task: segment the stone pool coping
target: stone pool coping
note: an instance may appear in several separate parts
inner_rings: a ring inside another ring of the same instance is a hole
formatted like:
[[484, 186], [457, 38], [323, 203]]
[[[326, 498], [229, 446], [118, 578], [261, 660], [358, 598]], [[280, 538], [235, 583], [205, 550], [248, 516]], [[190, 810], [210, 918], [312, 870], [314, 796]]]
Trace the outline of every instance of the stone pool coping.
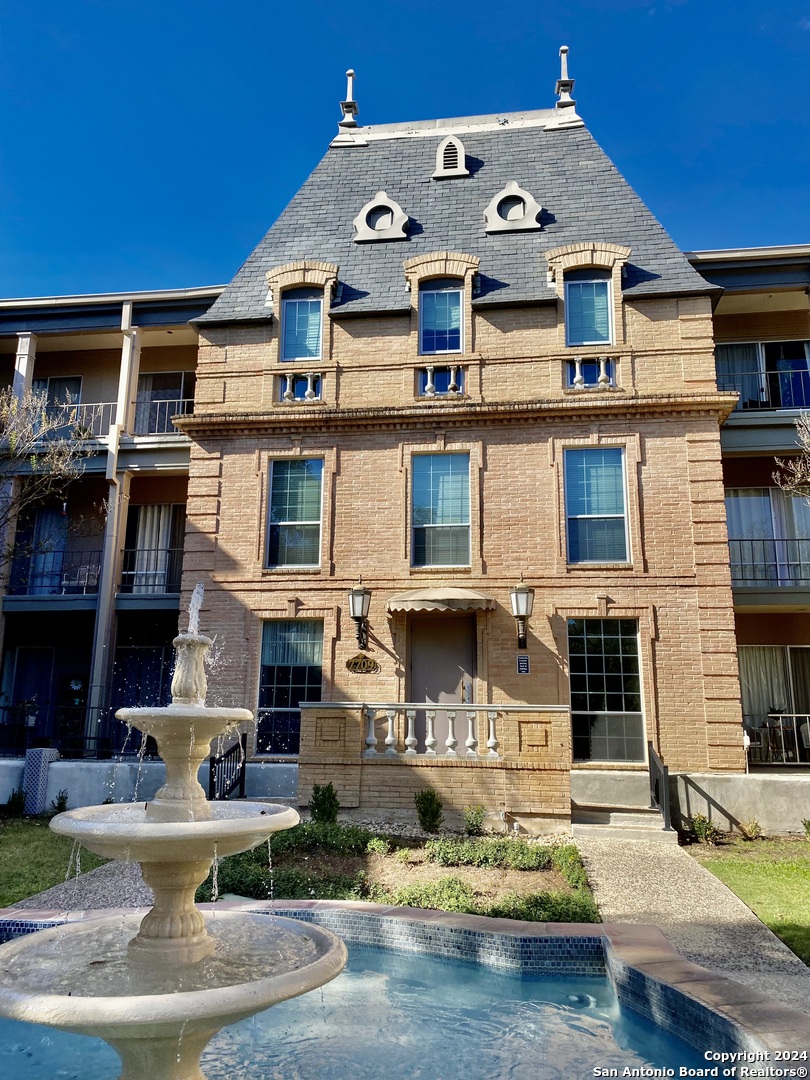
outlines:
[[[350, 901], [278, 901], [232, 901], [200, 905], [204, 910], [238, 910], [295, 917], [332, 929], [350, 943], [374, 945], [474, 962], [495, 970], [527, 975], [550, 974], [589, 977], [607, 975], [615, 987], [619, 1002], [689, 1042], [697, 1051], [746, 1055], [738, 1060], [783, 1067], [807, 1066], [807, 1061], [778, 1060], [776, 1054], [810, 1052], [810, 1017], [746, 986], [684, 959], [656, 926], [613, 923], [590, 924], [538, 923]], [[132, 908], [77, 911], [37, 910], [0, 909], [0, 942], [38, 930], [97, 917], [134, 913]], [[707, 1060], [707, 1068], [718, 1062]]]

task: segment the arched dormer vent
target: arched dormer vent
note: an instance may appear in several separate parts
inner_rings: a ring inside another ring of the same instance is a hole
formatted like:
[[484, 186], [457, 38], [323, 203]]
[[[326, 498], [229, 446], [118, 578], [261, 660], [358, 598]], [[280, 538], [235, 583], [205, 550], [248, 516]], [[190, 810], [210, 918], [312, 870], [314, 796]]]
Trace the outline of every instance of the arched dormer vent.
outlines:
[[457, 137], [449, 135], [439, 144], [436, 155], [436, 169], [432, 178], [436, 179], [469, 176], [469, 172], [466, 167], [465, 151], [462, 143]]
[[407, 239], [406, 227], [408, 220], [408, 216], [396, 201], [388, 197], [384, 191], [379, 191], [361, 210], [353, 222], [355, 232], [354, 241], [358, 243]]
[[529, 192], [519, 186], [513, 179], [499, 192], [494, 197], [484, 211], [485, 229], [487, 233], [510, 231], [540, 230], [542, 226], [538, 220], [542, 207]]

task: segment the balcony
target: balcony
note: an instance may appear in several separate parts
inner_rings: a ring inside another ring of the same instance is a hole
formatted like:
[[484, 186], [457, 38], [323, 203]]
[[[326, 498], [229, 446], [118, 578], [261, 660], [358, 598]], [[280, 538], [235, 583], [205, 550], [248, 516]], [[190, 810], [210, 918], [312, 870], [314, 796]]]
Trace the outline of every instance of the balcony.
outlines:
[[418, 396], [424, 398], [447, 397], [457, 397], [464, 395], [465, 375], [465, 369], [459, 365], [433, 365], [429, 364], [417, 369], [417, 388]]
[[155, 435], [181, 436], [183, 434], [172, 422], [172, 416], [193, 414], [194, 399], [186, 397], [172, 398], [144, 401], [138, 401], [136, 405], [133, 433], [138, 436]]
[[805, 409], [810, 403], [810, 341], [776, 341], [727, 344], [718, 344], [716, 350], [717, 390], [739, 393], [738, 411]]
[[312, 372], [289, 371], [279, 376], [279, 400], [283, 403], [290, 404], [320, 402], [322, 398], [322, 377], [320, 373]]
[[102, 550], [63, 551], [55, 550], [17, 553], [12, 560], [8, 592], [10, 596], [71, 596], [97, 594], [101, 570]]
[[749, 765], [810, 765], [810, 714], [770, 713], [765, 718], [744, 716], [744, 730], [749, 739], [748, 752]]
[[127, 595], [148, 596], [160, 596], [179, 593], [182, 573], [183, 549], [178, 547], [149, 549], [131, 548], [125, 549], [123, 553], [123, 563], [119, 593]]
[[45, 413], [48, 420], [53, 426], [48, 433], [47, 439], [72, 437], [82, 439], [99, 439], [107, 436], [115, 417], [116, 409], [116, 402], [105, 402], [103, 403], [94, 403], [55, 405], [46, 406]]
[[810, 539], [782, 539], [765, 538], [761, 539], [729, 539], [732, 585], [736, 586], [774, 588], [787, 587], [810, 588]]

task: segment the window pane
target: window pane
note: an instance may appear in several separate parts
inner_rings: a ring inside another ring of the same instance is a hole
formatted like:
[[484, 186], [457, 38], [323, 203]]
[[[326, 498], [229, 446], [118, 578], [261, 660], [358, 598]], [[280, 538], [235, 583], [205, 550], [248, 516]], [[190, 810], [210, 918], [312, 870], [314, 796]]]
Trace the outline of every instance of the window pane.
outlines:
[[420, 291], [421, 353], [461, 352], [461, 290], [447, 290], [445, 291]]
[[301, 701], [319, 701], [322, 693], [322, 676], [323, 624], [315, 620], [279, 620], [265, 623], [263, 627], [258, 715], [257, 748], [259, 753], [297, 753], [299, 748], [301, 713], [298, 706]]
[[623, 450], [617, 447], [565, 451], [565, 488], [569, 562], [623, 562], [627, 560], [627, 550], [624, 511], [623, 466]]
[[268, 539], [268, 566], [297, 565], [318, 565], [320, 561], [320, 539], [321, 495], [323, 459], [298, 459], [293, 461], [277, 461], [272, 463]]
[[304, 299], [302, 300], [286, 300], [283, 304], [283, 334], [282, 359], [320, 358], [321, 353], [321, 322], [322, 300]]
[[470, 561], [469, 534], [470, 510], [469, 481], [469, 454], [441, 454], [437, 455], [415, 455], [412, 460], [413, 493], [412, 512], [413, 540], [413, 565], [468, 565]]
[[568, 556], [570, 562], [626, 562], [626, 544], [624, 518], [611, 519], [574, 519], [570, 521], [568, 534], [569, 546]]
[[588, 282], [571, 282], [566, 284], [566, 324], [568, 344], [597, 343], [610, 342], [609, 319], [609, 286], [607, 281], [592, 281]]
[[442, 565], [459, 566], [468, 565], [470, 561], [469, 546], [469, 527], [446, 527], [414, 528], [414, 565], [419, 566]]

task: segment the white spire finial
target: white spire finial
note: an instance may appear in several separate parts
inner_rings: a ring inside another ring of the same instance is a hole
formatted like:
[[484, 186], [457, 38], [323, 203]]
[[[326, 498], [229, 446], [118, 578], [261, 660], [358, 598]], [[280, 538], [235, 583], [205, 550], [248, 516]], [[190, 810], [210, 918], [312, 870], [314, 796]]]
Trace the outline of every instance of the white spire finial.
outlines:
[[347, 96], [346, 100], [340, 102], [342, 114], [342, 118], [338, 123], [339, 131], [343, 132], [347, 130], [358, 126], [355, 117], [359, 111], [356, 100], [354, 98], [354, 85], [355, 73], [353, 69], [349, 69], [346, 73], [347, 79]]
[[574, 85], [574, 80], [569, 78], [568, 65], [568, 57], [569, 47], [566, 45], [562, 45], [559, 50], [561, 65], [561, 74], [556, 83], [555, 91], [559, 99], [556, 105], [557, 109], [569, 108], [574, 107], [576, 103], [571, 96]]
[[348, 101], [354, 100], [353, 86], [355, 75], [354, 69], [349, 69], [346, 71], [347, 81], [347, 92], [346, 97]]

